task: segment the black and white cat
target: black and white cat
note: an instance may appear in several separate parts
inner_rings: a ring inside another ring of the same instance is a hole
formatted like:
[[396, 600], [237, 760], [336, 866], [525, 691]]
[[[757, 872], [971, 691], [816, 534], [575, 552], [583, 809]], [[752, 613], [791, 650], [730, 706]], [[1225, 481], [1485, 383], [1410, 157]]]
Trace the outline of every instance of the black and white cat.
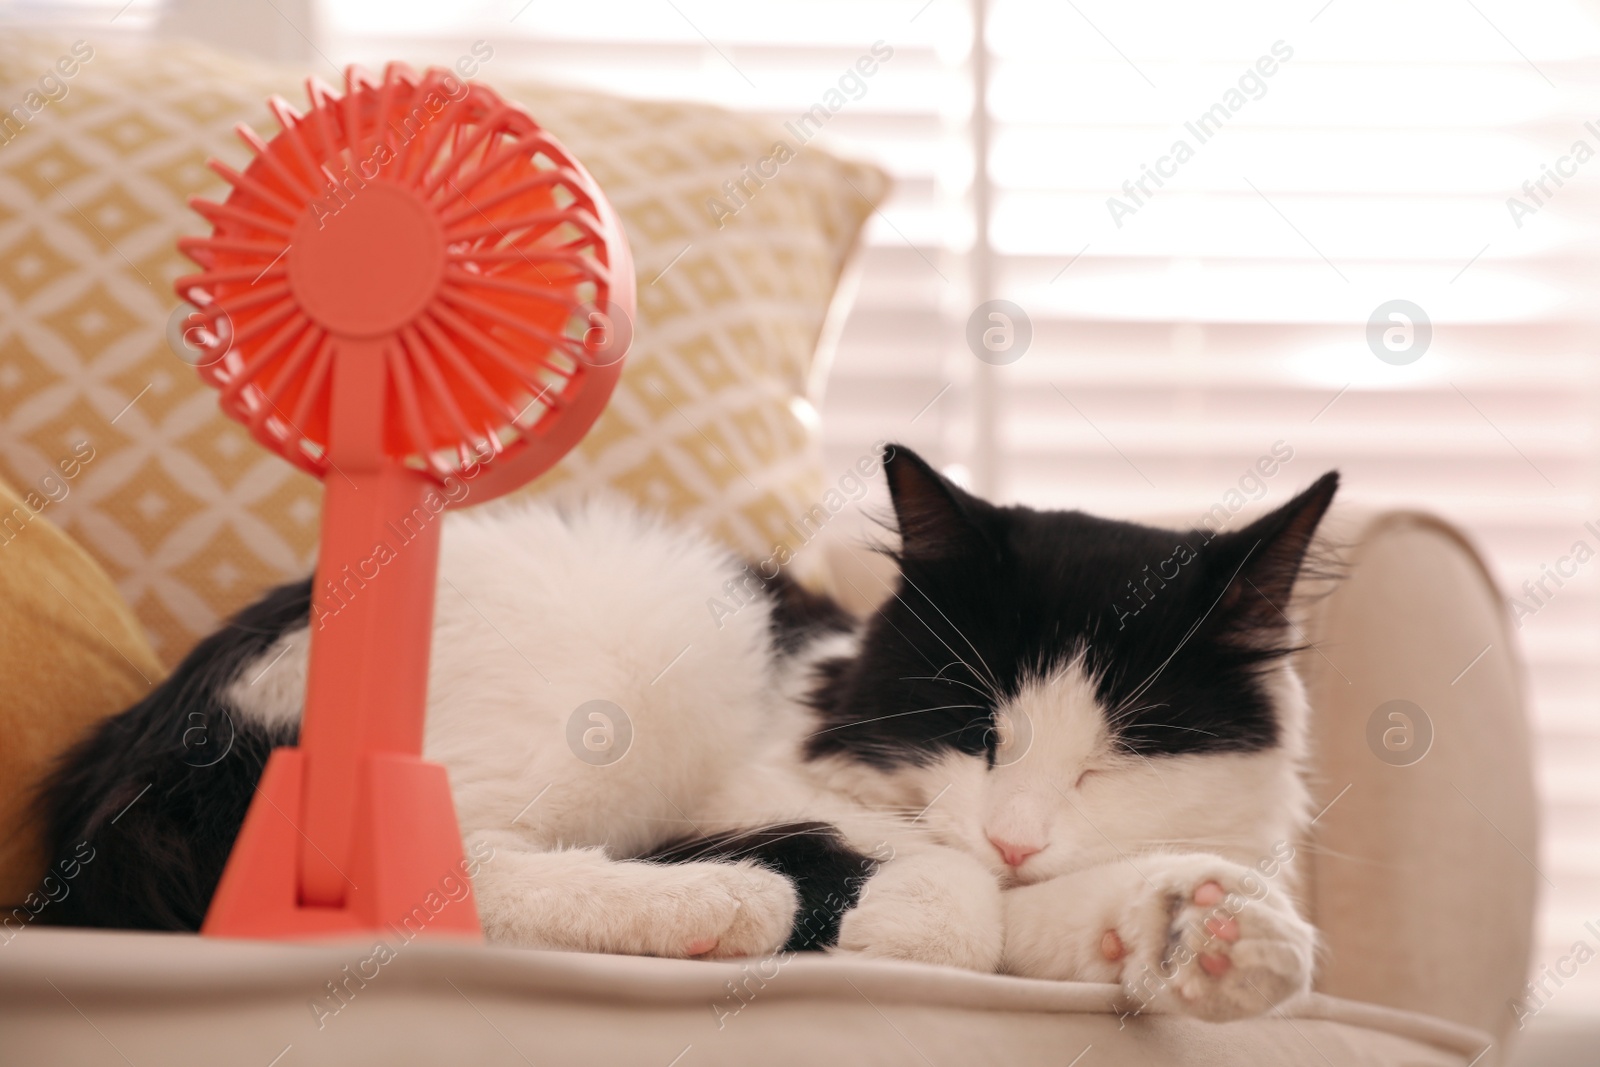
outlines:
[[[1121, 982], [1132, 996], [1214, 1020], [1253, 1015], [1310, 988], [1317, 936], [1289, 899], [1290, 860], [1309, 805], [1299, 774], [1309, 709], [1290, 664], [1289, 599], [1313, 535], [1338, 485], [1332, 472], [1280, 509], [1234, 533], [1173, 532], [1073, 513], [991, 506], [951, 484], [910, 451], [890, 446], [884, 462], [901, 536], [898, 587], [874, 616], [862, 622], [781, 576], [763, 581], [703, 536], [601, 501], [568, 513], [526, 503], [451, 516], [443, 533], [425, 752], [448, 769], [465, 846], [483, 861], [473, 881], [488, 938], [517, 946], [678, 957], [734, 957], [816, 947], [1044, 978]], [[40, 794], [51, 847], [63, 857], [86, 840], [97, 850], [52, 918], [92, 926], [197, 930], [269, 749], [295, 741], [305, 684], [310, 581], [279, 588], [203, 642], [148, 699], [103, 724], [69, 754]], [[623, 709], [632, 738], [615, 762], [580, 758], [567, 739], [575, 709], [596, 699]], [[745, 587], [753, 593], [738, 612], [707, 612], [708, 599]], [[197, 726], [218, 753], [196, 759]]]

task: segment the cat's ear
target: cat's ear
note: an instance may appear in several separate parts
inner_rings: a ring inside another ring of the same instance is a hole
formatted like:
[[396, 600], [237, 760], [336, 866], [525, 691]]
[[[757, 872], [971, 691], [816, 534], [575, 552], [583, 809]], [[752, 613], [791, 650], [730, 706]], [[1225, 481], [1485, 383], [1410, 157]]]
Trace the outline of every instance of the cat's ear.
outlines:
[[1225, 554], [1232, 576], [1220, 606], [1244, 624], [1270, 628], [1287, 625], [1286, 613], [1290, 596], [1317, 529], [1339, 486], [1339, 474], [1331, 470], [1286, 504], [1229, 536], [1234, 551]]
[[891, 444], [884, 447], [884, 466], [901, 538], [900, 558], [912, 560], [935, 560], [955, 558], [993, 547], [985, 527], [993, 507], [968, 493], [940, 474], [914, 452], [900, 445]]

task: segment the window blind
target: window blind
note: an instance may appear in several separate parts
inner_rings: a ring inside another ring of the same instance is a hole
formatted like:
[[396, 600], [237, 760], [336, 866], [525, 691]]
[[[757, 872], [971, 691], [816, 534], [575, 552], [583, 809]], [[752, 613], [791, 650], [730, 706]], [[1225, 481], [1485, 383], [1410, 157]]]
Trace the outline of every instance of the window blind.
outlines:
[[[1276, 500], [1336, 465], [1352, 502], [1431, 508], [1466, 527], [1511, 596], [1528, 669], [1545, 837], [1538, 864], [1545, 881], [1535, 973], [1569, 955], [1600, 895], [1599, 571], [1572, 562], [1576, 541], [1600, 552], [1597, 450], [1593, 232], [1600, 160], [1585, 171], [1577, 141], [1600, 150], [1594, 58], [1600, 46], [1592, 7], [1560, 3], [1229, 5], [992, 2], [988, 18], [991, 213], [987, 227], [996, 291], [1028, 310], [1035, 335], [1026, 356], [996, 370], [996, 448], [1001, 496], [1122, 513], [1202, 511], [1235, 489], [1257, 495], [1249, 467], [1279, 443], [1294, 451], [1265, 489]], [[1581, 973], [1549, 1001], [1552, 1011], [1600, 1010], [1600, 975]]]

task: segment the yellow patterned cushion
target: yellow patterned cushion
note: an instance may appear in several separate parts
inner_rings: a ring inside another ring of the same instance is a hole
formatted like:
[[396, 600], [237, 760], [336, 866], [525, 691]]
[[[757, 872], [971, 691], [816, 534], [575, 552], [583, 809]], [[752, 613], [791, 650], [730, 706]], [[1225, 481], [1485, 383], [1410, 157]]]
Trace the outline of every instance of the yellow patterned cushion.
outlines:
[[[231, 130], [241, 120], [268, 137], [277, 129], [262, 102], [274, 92], [303, 105], [303, 72], [242, 61], [191, 45], [96, 42], [91, 59], [78, 63], [69, 39], [8, 33], [0, 42], [0, 475], [28, 484], [87, 437], [97, 452], [55, 517], [111, 574], [167, 663], [179, 658], [196, 638], [269, 585], [305, 573], [314, 556], [320, 487], [259, 447], [217, 410], [214, 394], [169, 350], [164, 327], [176, 304], [170, 283], [195, 268], [174, 251], [177, 236], [204, 230], [185, 205], [194, 193], [221, 200], [227, 189], [202, 164], [212, 154], [238, 167], [249, 157]], [[583, 444], [531, 491], [568, 496], [608, 487], [708, 529], [740, 551], [766, 557], [824, 490], [807, 389], [814, 352], [841, 269], [887, 182], [880, 172], [805, 148], [721, 227], [707, 203], [748, 165], [771, 156], [776, 133], [761, 122], [698, 105], [635, 102], [519, 82], [490, 60], [477, 76], [523, 104], [591, 169], [624, 219], [637, 263], [640, 295], [635, 346], [610, 407]]]
[[[14, 491], [0, 480], [0, 693], [0, 868], [0, 945], [8, 941], [26, 921], [11, 912], [39, 883], [44, 862], [41, 828], [25, 816], [37, 776], [91, 724], [142, 698], [164, 673], [136, 623], [103, 570], [52, 522], [99, 457], [82, 442], [48, 471]], [[27, 910], [38, 911], [37, 898]]]

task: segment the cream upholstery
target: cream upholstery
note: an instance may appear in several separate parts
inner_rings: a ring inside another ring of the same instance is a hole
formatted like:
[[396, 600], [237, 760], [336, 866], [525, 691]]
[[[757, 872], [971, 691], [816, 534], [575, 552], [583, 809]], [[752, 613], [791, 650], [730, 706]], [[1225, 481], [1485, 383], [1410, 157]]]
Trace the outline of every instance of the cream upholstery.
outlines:
[[1020, 980], [915, 965], [821, 958], [794, 958], [762, 986], [745, 976], [741, 965], [421, 944], [406, 947], [362, 987], [353, 982], [342, 1009], [319, 1016], [309, 1005], [372, 951], [368, 942], [312, 947], [209, 941], [154, 935], [29, 930], [0, 954], [0, 1014], [8, 1062], [62, 1065], [121, 1063], [112, 1043], [134, 1063], [197, 1067], [239, 1062], [263, 1066], [290, 1045], [281, 1065], [471, 1064], [475, 1067], [578, 1064], [700, 1067], [725, 1064], [808, 1067], [818, 1064], [1066, 1065], [1091, 1044], [1081, 1067], [1144, 1067], [1201, 1064], [1223, 1067], [1285, 1067], [1291, 1065], [1462, 1067], [1487, 1041], [1476, 1032], [1421, 1016], [1319, 997], [1287, 1017], [1220, 1026], [1156, 1013], [1122, 1022], [1110, 1007], [1114, 986]]
[[[1425, 515], [1335, 515], [1327, 531], [1342, 550], [1347, 577], [1310, 605], [1302, 624], [1317, 647], [1299, 661], [1315, 706], [1314, 792], [1329, 808], [1315, 823], [1306, 896], [1328, 944], [1315, 996], [1276, 1015], [1222, 1027], [1159, 1014], [1118, 1019], [1112, 986], [1039, 982], [916, 966], [823, 958], [792, 959], [761, 985], [739, 965], [559, 954], [424, 943], [406, 947], [319, 1029], [310, 1004], [373, 950], [368, 941], [314, 947], [206, 941], [183, 937], [27, 929], [0, 948], [0, 1028], [8, 1063], [122, 1063], [112, 1044], [135, 1063], [267, 1063], [290, 1045], [282, 1064], [423, 1063], [859, 1064], [1069, 1064], [1090, 1045], [1082, 1067], [1312, 1064], [1409, 1067], [1502, 1064], [1511, 1016], [1505, 1004], [1527, 969], [1535, 883], [1535, 820], [1526, 728], [1512, 635], [1499, 598], [1472, 548], [1448, 526]], [[1386, 764], [1367, 744], [1372, 711], [1392, 698], [1414, 701], [1435, 724], [1431, 750], [1409, 767]], [[864, 573], [880, 558], [839, 550], [831, 560], [845, 590], [883, 588]]]
[[[1330, 948], [1318, 988], [1330, 994], [1429, 1013], [1487, 1030], [1503, 1045], [1515, 1025], [1509, 1005], [1525, 981], [1533, 940], [1534, 907], [1538, 888], [1536, 806], [1521, 674], [1513, 632], [1499, 595], [1476, 553], [1453, 528], [1417, 513], [1391, 513], [1337, 524], [1330, 532], [1346, 541], [1348, 574], [1336, 592], [1315, 608], [1308, 629], [1327, 661], [1310, 652], [1300, 659], [1315, 709], [1315, 793], [1326, 804], [1348, 783], [1351, 787], [1315, 826], [1311, 911]], [[1396, 697], [1418, 704], [1433, 722], [1433, 748], [1412, 766], [1392, 767], [1374, 757], [1366, 741], [1367, 720], [1378, 706]]]

